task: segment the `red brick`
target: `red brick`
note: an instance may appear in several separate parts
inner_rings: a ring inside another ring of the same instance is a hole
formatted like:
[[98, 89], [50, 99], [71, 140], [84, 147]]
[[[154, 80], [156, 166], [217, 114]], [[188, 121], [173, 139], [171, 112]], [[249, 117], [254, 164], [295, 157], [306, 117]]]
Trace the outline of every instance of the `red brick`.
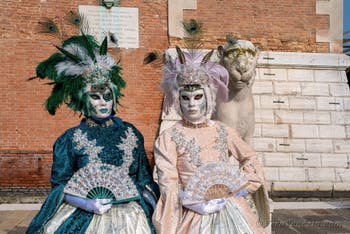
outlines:
[[[35, 75], [35, 66], [56, 51], [52, 44], [60, 45], [60, 39], [36, 33], [37, 23], [42, 17], [53, 17], [60, 26], [64, 25], [67, 35], [73, 35], [77, 30], [64, 24], [63, 17], [70, 10], [77, 10], [79, 5], [96, 5], [98, 1], [94, 0], [19, 1], [12, 0], [8, 1], [0, 1], [0, 62], [1, 66], [0, 73], [0, 186], [49, 186], [49, 180], [51, 164], [51, 152], [53, 143], [67, 128], [77, 125], [80, 120], [79, 114], [74, 114], [64, 106], [52, 117], [43, 109], [43, 105], [50, 92], [51, 88], [42, 81], [35, 80], [27, 82], [27, 78]], [[316, 30], [329, 28], [329, 16], [316, 16], [316, 0], [275, 0], [253, 1], [224, 0], [197, 1], [198, 10], [184, 10], [184, 19], [195, 18], [204, 22], [204, 47], [215, 48], [220, 44], [224, 44], [226, 34], [233, 34], [239, 38], [251, 40], [263, 50], [305, 52], [329, 52], [329, 43], [316, 43]], [[120, 57], [123, 68], [123, 76], [127, 84], [118, 114], [123, 119], [134, 124], [144, 134], [146, 151], [152, 163], [152, 148], [159, 126], [162, 98], [162, 93], [159, 88], [161, 69], [142, 65], [143, 57], [147, 52], [154, 50], [163, 51], [168, 48], [177, 45], [183, 46], [183, 41], [177, 38], [167, 38], [167, 1], [156, 0], [152, 1], [131, 0], [120, 2], [122, 7], [139, 7], [139, 16], [140, 48], [136, 49], [109, 50], [116, 59]]]

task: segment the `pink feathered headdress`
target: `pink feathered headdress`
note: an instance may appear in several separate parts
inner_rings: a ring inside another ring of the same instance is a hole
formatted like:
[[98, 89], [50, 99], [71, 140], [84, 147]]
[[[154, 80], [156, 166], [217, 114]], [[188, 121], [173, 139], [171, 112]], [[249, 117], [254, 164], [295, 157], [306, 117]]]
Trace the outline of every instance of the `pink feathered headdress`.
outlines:
[[170, 107], [174, 105], [176, 110], [180, 112], [179, 103], [179, 91], [187, 86], [197, 85], [204, 89], [207, 98], [208, 106], [208, 114], [211, 114], [218, 102], [227, 101], [228, 95], [228, 89], [227, 87], [229, 79], [229, 75], [226, 69], [218, 63], [210, 61], [210, 58], [213, 53], [213, 50], [204, 55], [201, 51], [191, 51], [191, 53], [182, 51], [179, 47], [176, 47], [177, 55], [175, 59], [168, 55], [166, 55], [166, 60], [163, 67], [163, 78], [161, 84], [162, 89], [165, 93], [164, 104], [164, 110], [168, 113]]

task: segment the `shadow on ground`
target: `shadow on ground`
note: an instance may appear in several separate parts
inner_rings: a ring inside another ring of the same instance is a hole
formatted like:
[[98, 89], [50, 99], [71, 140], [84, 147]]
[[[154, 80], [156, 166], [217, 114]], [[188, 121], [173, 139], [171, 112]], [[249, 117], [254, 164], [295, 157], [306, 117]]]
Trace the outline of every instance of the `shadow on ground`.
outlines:
[[350, 209], [314, 209], [286, 210], [280, 209], [282, 210], [274, 210], [272, 220], [272, 234], [313, 234], [346, 233], [350, 233]]

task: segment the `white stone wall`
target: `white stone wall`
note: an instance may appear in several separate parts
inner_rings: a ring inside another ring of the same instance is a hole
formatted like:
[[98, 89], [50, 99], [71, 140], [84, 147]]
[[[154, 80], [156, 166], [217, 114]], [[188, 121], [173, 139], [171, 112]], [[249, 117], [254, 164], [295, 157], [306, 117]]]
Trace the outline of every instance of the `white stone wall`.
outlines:
[[262, 52], [258, 63], [257, 74], [253, 89], [255, 103], [256, 125], [254, 139], [254, 148], [258, 152], [265, 169], [266, 176], [270, 184], [270, 190], [281, 191], [350, 191], [350, 93], [344, 68], [350, 66], [350, 57], [340, 54], [329, 54]]

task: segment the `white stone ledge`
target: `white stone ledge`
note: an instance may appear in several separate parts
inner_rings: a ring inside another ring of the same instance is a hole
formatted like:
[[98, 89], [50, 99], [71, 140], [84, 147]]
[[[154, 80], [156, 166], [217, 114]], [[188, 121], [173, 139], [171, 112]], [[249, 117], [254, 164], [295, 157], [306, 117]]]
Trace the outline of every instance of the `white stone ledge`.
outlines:
[[334, 183], [334, 191], [346, 191], [350, 192], [350, 183]]
[[350, 66], [350, 58], [343, 54], [316, 53], [307, 53], [285, 52], [273, 52], [263, 51], [260, 55], [258, 62], [258, 67], [283, 68], [295, 68], [310, 69], [343, 70]]
[[273, 202], [273, 208], [276, 209], [286, 209], [290, 210], [301, 209], [349, 209], [350, 207], [350, 202]]
[[22, 210], [40, 210], [42, 204], [0, 204], [0, 211], [5, 211]]
[[333, 183], [329, 182], [304, 182], [300, 181], [296, 182], [295, 181], [291, 182], [274, 182], [272, 186], [272, 190], [275, 191], [332, 191], [333, 189]]

